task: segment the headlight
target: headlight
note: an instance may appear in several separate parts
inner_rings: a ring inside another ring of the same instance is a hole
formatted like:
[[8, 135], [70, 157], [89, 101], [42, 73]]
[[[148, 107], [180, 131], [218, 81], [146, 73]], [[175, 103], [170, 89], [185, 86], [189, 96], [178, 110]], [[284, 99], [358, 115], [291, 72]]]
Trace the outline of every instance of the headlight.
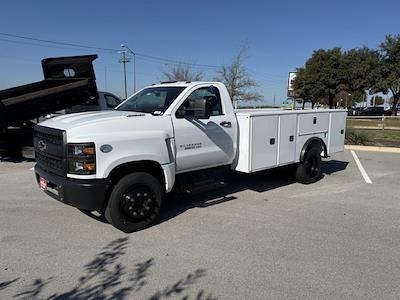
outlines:
[[82, 156], [95, 155], [95, 147], [94, 143], [87, 143], [83, 144], [68, 144], [68, 155], [71, 156]]
[[76, 174], [84, 175], [95, 174], [96, 172], [96, 158], [95, 147], [94, 143], [78, 143], [76, 144], [68, 144], [68, 159], [69, 173]]

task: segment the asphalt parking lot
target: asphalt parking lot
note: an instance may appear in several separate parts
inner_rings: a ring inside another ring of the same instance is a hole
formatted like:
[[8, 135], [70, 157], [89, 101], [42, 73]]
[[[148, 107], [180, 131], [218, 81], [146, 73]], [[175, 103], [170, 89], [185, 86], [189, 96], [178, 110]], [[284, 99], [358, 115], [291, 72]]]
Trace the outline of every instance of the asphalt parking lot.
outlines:
[[228, 186], [203, 192], [194, 196], [171, 196], [159, 223], [151, 228], [128, 235], [97, 219], [56, 201], [47, 196], [37, 188], [32, 169], [33, 162], [0, 162], [0, 299], [285, 299], [289, 298], [304, 299], [392, 299], [400, 296], [400, 154], [356, 152], [372, 183], [367, 183], [362, 176], [350, 151], [332, 157], [323, 164], [324, 177], [317, 183], [303, 186], [287, 178], [282, 170], [269, 171], [250, 176], [236, 175]]

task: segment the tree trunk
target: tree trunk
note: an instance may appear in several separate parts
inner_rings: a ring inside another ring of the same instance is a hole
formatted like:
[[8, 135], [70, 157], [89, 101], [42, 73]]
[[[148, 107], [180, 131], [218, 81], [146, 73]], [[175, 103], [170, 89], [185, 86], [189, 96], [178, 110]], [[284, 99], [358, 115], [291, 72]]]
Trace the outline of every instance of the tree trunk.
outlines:
[[398, 94], [393, 94], [393, 102], [391, 111], [391, 115], [393, 116], [397, 116], [397, 104], [399, 101], [400, 97], [400, 93], [396, 93]]
[[333, 108], [333, 103], [334, 97], [331, 95], [328, 96], [328, 102], [330, 110], [331, 109]]
[[302, 103], [302, 107], [303, 111], [305, 108], [305, 102], [306, 102], [304, 98]]
[[312, 108], [313, 110], [316, 102], [316, 101], [311, 101]]

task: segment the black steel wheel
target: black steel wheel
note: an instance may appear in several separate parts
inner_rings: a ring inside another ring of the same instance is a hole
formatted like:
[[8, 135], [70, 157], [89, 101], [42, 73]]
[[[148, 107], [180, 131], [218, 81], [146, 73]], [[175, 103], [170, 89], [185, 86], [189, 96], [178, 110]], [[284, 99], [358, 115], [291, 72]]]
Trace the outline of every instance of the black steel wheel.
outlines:
[[308, 150], [305, 155], [303, 162], [298, 165], [296, 172], [296, 180], [301, 183], [305, 184], [309, 184], [318, 181], [321, 177], [321, 148], [312, 148]]
[[151, 190], [146, 186], [134, 186], [123, 195], [122, 194], [121, 209], [125, 217], [131, 221], [136, 222], [144, 219], [150, 216], [155, 206], [155, 197]]
[[149, 226], [154, 222], [160, 211], [164, 193], [161, 183], [153, 176], [147, 173], [141, 172], [136, 172], [128, 175], [119, 180], [112, 191], [105, 211], [105, 217], [113, 226], [127, 233], [137, 231], [145, 228]]

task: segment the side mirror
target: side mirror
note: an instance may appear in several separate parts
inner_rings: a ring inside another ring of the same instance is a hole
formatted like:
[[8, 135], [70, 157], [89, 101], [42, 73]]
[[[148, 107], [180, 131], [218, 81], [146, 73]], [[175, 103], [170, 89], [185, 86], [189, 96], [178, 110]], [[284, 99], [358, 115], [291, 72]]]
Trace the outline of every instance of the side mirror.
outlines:
[[204, 98], [199, 98], [194, 101], [194, 117], [198, 119], [209, 119], [211, 114], [211, 107], [210, 102], [208, 99]]
[[211, 105], [209, 100], [204, 98], [199, 98], [192, 101], [190, 106], [188, 107], [185, 106], [180, 108], [177, 112], [177, 117], [180, 118], [190, 118], [205, 119], [209, 119], [211, 114]]

